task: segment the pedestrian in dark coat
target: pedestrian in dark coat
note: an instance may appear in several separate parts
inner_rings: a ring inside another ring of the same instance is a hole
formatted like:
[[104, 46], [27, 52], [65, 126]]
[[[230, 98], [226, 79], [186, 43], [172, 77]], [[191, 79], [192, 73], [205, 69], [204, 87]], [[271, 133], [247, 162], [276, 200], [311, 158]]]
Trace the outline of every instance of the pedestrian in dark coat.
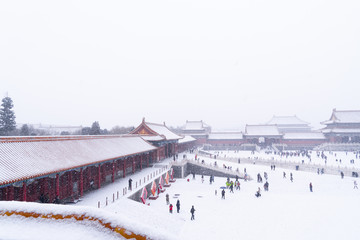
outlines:
[[132, 190], [132, 179], [130, 177], [129, 182], [129, 190]]
[[264, 190], [267, 191], [268, 191], [269, 184], [266, 180], [266, 183], [264, 185]]
[[179, 213], [180, 209], [180, 202], [178, 199], [176, 205], [177, 209], [177, 213]]
[[223, 188], [222, 193], [222, 199], [225, 199], [225, 190]]
[[313, 187], [311, 181], [309, 185], [310, 191], [311, 192], [313, 192]]
[[190, 211], [191, 213], [191, 220], [195, 220], [194, 217], [195, 210], [193, 205]]

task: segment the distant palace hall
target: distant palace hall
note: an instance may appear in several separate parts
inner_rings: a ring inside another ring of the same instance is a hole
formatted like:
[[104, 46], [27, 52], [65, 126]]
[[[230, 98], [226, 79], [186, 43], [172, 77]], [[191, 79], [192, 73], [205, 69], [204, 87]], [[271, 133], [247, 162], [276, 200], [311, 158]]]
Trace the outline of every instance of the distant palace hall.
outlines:
[[360, 143], [360, 111], [356, 110], [350, 111], [339, 111], [334, 109], [329, 120], [321, 122], [325, 127], [318, 130], [312, 130], [308, 122], [302, 120], [296, 116], [273, 116], [273, 118], [264, 124], [246, 124], [244, 132], [212, 132], [211, 127], [202, 121], [187, 121], [183, 129], [182, 134], [190, 135], [197, 139], [197, 144], [206, 144], [207, 148], [216, 149], [226, 149], [253, 150], [257, 148], [269, 147], [278, 150], [291, 150], [312, 149], [315, 147], [327, 146], [331, 143], [333, 148], [337, 144], [351, 144]]

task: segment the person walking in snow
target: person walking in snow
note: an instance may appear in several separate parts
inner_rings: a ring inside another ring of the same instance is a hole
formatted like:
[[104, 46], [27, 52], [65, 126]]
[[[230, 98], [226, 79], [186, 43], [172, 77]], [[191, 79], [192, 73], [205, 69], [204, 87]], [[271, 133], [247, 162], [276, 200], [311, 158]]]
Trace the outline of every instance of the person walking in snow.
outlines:
[[169, 194], [166, 194], [166, 204], [169, 205]]
[[238, 180], [236, 181], [235, 182], [236, 190], [240, 190], [240, 181]]
[[261, 195], [260, 191], [261, 193], [260, 187], [259, 187], [255, 195], [256, 197], [260, 197]]
[[310, 192], [313, 192], [313, 186], [311, 182], [310, 182], [309, 186], [310, 190]]
[[195, 210], [193, 205], [190, 211], [191, 213], [191, 220], [195, 220], [194, 216]]
[[173, 205], [171, 203], [169, 207], [169, 211], [172, 215], [173, 208]]
[[129, 189], [131, 192], [132, 188], [132, 181], [133, 181], [130, 177], [129, 182]]
[[225, 190], [223, 188], [222, 193], [222, 199], [225, 199]]
[[267, 172], [264, 172], [264, 176], [265, 180], [268, 180], [268, 176]]
[[341, 170], [341, 178], [343, 179], [344, 178], [344, 174]]
[[204, 181], [204, 175], [202, 175], [201, 180], [203, 184]]
[[358, 189], [358, 187], [357, 184], [358, 186], [356, 179], [354, 182], [354, 189]]
[[233, 190], [234, 184], [232, 180], [230, 183], [230, 192], [234, 193]]
[[267, 191], [268, 191], [269, 184], [266, 180], [266, 183], [264, 185], [264, 190]]
[[179, 213], [180, 209], [180, 202], [178, 199], [176, 205], [177, 209], [177, 213]]
[[283, 172], [283, 178], [286, 178], [286, 174], [287, 173]]
[[291, 172], [290, 174], [290, 179], [292, 183], [293, 181], [293, 176]]

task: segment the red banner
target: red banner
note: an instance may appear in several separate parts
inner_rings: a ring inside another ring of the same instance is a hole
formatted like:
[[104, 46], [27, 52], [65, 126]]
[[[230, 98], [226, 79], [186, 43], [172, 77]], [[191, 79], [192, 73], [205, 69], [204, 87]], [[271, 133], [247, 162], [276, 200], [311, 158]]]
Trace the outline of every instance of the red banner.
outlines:
[[165, 179], [166, 184], [169, 184], [169, 173], [167, 171]]
[[159, 188], [162, 190], [163, 189], [164, 181], [162, 176], [161, 175], [159, 182]]
[[145, 204], [146, 203], [147, 195], [147, 191], [145, 187], [144, 187], [142, 191], [141, 198], [142, 202]]
[[154, 180], [151, 188], [151, 191], [153, 195], [154, 196], [155, 196], [157, 188], [156, 189], [156, 184]]

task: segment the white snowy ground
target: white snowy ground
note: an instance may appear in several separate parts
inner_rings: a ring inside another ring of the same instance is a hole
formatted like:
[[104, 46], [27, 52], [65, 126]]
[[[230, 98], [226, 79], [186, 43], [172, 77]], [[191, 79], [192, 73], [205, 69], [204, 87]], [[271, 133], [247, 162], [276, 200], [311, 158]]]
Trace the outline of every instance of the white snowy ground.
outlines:
[[[156, 200], [148, 200], [149, 206], [122, 197], [101, 210], [127, 217], [138, 223], [135, 227], [140, 233], [143, 227], [152, 229], [154, 237], [158, 233], [158, 239], [297, 239], [350, 239], [359, 239], [360, 233], [360, 222], [358, 218], [360, 214], [360, 190], [353, 188], [355, 179], [350, 177], [341, 178], [333, 175], [319, 175], [312, 173], [277, 169], [271, 172], [270, 167], [250, 164], [246, 165], [226, 162], [227, 166], [232, 165], [234, 170], [238, 167], [241, 171], [246, 168], [248, 172], [255, 180], [248, 182], [241, 181], [241, 190], [230, 193], [226, 189], [226, 200], [221, 199], [220, 187], [225, 186], [226, 179], [215, 177], [215, 183], [210, 185], [208, 176], [204, 176], [205, 182], [201, 183], [201, 176], [197, 175], [195, 181], [189, 175], [190, 182], [185, 179], [178, 179]], [[66, 223], [59, 225], [53, 221], [41, 222], [34, 220], [24, 220], [17, 218], [0, 217], [0, 239], [114, 239], [112, 234], [97, 228], [80, 227], [76, 224]], [[88, 195], [77, 205], [88, 205], [94, 207], [99, 199], [103, 199], [127, 184], [128, 177]], [[256, 189], [264, 185], [256, 182], [256, 173], [261, 173], [262, 178], [265, 170], [269, 176], [269, 192], [262, 191], [262, 195], [259, 199], [254, 196]], [[173, 214], [170, 214], [165, 199], [166, 192], [170, 195], [170, 200], [174, 207]], [[155, 169], [148, 169], [131, 178], [135, 179], [146, 175]], [[190, 220], [190, 209], [193, 204], [195, 208], [195, 221]], [[175, 203], [178, 198], [181, 204], [180, 213], [176, 213]], [[309, 182], [312, 182], [314, 193], [309, 191]], [[294, 182], [289, 181], [290, 172], [293, 172]], [[207, 163], [215, 160], [202, 157]], [[287, 173], [287, 178], [283, 179], [283, 170]], [[218, 160], [218, 164], [223, 164]]]
[[[333, 152], [325, 151], [324, 153], [327, 158], [326, 160], [322, 158], [317, 156], [317, 152], [321, 154], [321, 152], [311, 151], [310, 153], [311, 159], [304, 156], [282, 156], [273, 152], [266, 152], [263, 150], [259, 152], [255, 151], [253, 154], [251, 151], [237, 151], [239, 152], [231, 151], [207, 151], [213, 154], [223, 157], [232, 158], [246, 158], [253, 159], [260, 158], [266, 160], [270, 160], [283, 161], [297, 163], [301, 164], [304, 159], [304, 164], [315, 165], [320, 165], [336, 167], [356, 168], [360, 169], [360, 155], [355, 152]], [[351, 163], [350, 160], [354, 160], [354, 163]]]

